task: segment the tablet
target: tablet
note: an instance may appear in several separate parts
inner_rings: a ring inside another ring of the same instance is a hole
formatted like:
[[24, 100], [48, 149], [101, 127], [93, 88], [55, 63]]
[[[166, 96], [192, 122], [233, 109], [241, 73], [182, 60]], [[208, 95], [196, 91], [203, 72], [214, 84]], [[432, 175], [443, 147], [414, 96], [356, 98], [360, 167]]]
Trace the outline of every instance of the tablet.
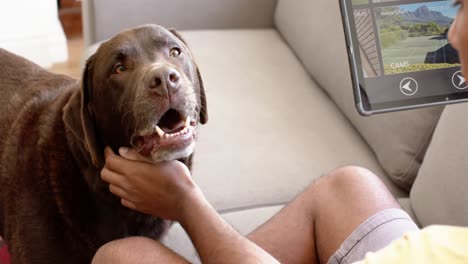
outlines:
[[358, 111], [363, 115], [369, 115], [386, 112], [403, 110], [468, 101], [468, 83], [462, 74], [458, 55], [456, 51], [450, 44], [447, 37], [449, 29], [458, 11], [452, 4], [453, 0], [435, 1], [427, 1], [361, 0], [340, 0], [349, 58], [352, 74], [355, 101]]

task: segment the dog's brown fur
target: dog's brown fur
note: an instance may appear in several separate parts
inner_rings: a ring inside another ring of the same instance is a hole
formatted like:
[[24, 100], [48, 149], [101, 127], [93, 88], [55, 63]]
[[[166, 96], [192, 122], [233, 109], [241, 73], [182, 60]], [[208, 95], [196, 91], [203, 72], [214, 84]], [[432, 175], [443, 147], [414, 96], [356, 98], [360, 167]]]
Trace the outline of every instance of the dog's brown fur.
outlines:
[[[0, 49], [0, 153], [0, 234], [6, 240], [14, 263], [89, 263], [97, 248], [109, 241], [128, 236], [140, 235], [158, 239], [167, 228], [169, 223], [158, 218], [131, 211], [121, 206], [119, 200], [108, 192], [107, 185], [100, 180], [99, 174], [102, 167], [102, 154], [103, 142], [95, 142], [86, 138], [88, 133], [94, 133], [93, 128], [89, 129], [83, 116], [87, 99], [84, 93], [90, 88], [67, 76], [53, 74], [22, 58]], [[199, 79], [201, 108], [201, 123], [206, 122], [206, 104], [201, 79]], [[190, 167], [191, 156], [183, 160]], [[84, 76], [84, 83], [88, 80], [87, 69]], [[98, 152], [97, 157], [91, 156], [93, 151]], [[114, 150], [120, 146], [111, 146]], [[88, 122], [95, 120], [92, 116]]]

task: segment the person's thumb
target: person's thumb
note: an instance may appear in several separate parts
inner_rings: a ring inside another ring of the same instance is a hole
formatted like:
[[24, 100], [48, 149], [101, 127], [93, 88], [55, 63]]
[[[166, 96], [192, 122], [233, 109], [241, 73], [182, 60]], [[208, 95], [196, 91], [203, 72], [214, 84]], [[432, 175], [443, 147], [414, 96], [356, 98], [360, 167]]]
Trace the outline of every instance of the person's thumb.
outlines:
[[143, 162], [152, 163], [150, 159], [145, 157], [133, 149], [131, 149], [126, 147], [123, 147], [119, 148], [119, 154], [124, 158], [128, 160], [135, 161], [139, 161]]

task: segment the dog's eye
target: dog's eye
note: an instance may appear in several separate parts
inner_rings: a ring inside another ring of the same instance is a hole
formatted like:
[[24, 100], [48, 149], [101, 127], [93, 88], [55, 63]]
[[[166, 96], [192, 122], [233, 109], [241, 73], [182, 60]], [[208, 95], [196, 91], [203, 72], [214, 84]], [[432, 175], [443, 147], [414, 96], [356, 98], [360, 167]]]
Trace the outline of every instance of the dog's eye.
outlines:
[[176, 47], [174, 49], [173, 47], [170, 51], [170, 56], [172, 57], [176, 57], [180, 56], [181, 52], [180, 48]]
[[115, 66], [113, 70], [113, 74], [119, 74], [125, 71], [126, 71], [127, 68], [122, 64], [119, 64]]

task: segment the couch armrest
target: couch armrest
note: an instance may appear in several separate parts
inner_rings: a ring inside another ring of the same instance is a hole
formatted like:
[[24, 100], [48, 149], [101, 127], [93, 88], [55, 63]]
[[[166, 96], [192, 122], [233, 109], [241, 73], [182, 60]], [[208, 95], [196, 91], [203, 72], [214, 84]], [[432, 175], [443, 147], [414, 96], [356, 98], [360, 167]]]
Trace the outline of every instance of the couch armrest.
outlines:
[[85, 43], [86, 47], [96, 42], [109, 38], [122, 29], [129, 28], [143, 24], [153, 23], [168, 27], [173, 27], [181, 30], [196, 29], [215, 29], [238, 28], [269, 28], [274, 26], [274, 16], [277, 0], [199, 0], [193, 1], [179, 0], [83, 0], [83, 18]]

